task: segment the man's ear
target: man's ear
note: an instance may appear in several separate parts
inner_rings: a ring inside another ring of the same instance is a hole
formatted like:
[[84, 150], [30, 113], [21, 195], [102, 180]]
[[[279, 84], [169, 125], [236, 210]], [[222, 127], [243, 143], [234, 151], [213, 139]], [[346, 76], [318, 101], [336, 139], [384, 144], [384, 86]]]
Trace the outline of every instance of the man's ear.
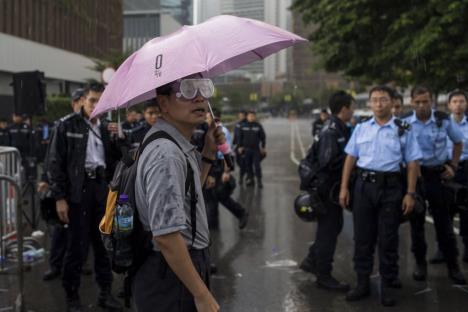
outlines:
[[161, 113], [168, 113], [169, 97], [165, 95], [158, 95], [157, 97], [157, 101], [159, 105], [159, 108]]

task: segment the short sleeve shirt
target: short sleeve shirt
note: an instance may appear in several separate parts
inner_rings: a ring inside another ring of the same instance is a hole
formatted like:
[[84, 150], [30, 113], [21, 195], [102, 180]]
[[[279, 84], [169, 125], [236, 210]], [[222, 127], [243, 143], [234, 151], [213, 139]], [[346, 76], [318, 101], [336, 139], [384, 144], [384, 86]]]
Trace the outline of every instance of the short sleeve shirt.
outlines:
[[[176, 232], [180, 232], [188, 247], [196, 249], [203, 249], [209, 246], [209, 233], [207, 219], [200, 178], [200, 155], [192, 144], [174, 127], [162, 119], [158, 119], [157, 123], [151, 128], [146, 137], [157, 131], [164, 131], [174, 138], [183, 150], [167, 139], [158, 139], [150, 143], [140, 156], [137, 171], [135, 190], [135, 198], [141, 221], [145, 230], [151, 231], [154, 237]], [[196, 207], [196, 226], [197, 232], [195, 241], [192, 246], [192, 229], [190, 217], [190, 192], [186, 192], [185, 185], [187, 174], [187, 159], [194, 173], [195, 188], [198, 199]], [[154, 242], [154, 250], [160, 250]]]
[[400, 137], [398, 133], [398, 127], [395, 123], [394, 116], [390, 121], [383, 125], [379, 125], [374, 118], [358, 125], [354, 131], [345, 149], [346, 153], [358, 159], [357, 166], [364, 169], [386, 172], [395, 172], [400, 171], [400, 164], [404, 162], [409, 162], [419, 160], [422, 156], [421, 152], [414, 134], [413, 130], [408, 130]]

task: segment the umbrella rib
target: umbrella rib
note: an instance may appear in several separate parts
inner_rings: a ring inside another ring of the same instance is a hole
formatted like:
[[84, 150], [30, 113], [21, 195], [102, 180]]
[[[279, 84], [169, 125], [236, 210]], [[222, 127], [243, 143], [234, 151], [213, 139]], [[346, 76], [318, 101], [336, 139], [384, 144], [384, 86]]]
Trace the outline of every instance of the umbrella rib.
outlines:
[[264, 59], [264, 57], [254, 50], [251, 51], [261, 59]]

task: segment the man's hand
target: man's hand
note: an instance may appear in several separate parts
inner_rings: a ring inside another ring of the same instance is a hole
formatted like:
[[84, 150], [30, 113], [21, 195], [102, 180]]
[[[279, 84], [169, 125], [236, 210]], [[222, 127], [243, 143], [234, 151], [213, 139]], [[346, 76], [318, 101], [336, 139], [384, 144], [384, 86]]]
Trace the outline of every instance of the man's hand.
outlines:
[[208, 291], [203, 294], [199, 296], [195, 296], [194, 299], [197, 311], [200, 312], [215, 312], [220, 311], [220, 308], [218, 304], [212, 294]]
[[340, 189], [339, 197], [339, 201], [340, 205], [343, 209], [346, 209], [349, 205], [349, 195], [350, 197], [349, 190], [347, 189]]
[[210, 176], [208, 176], [205, 183], [205, 187], [206, 189], [210, 189], [214, 187], [216, 183], [216, 179], [214, 177]]
[[449, 180], [453, 178], [455, 176], [455, 172], [453, 168], [452, 167], [448, 165], [444, 165], [445, 171], [441, 173], [441, 178], [445, 180]]
[[244, 148], [243, 147], [239, 147], [238, 149], [238, 153], [242, 155], [244, 152]]
[[218, 149], [217, 146], [225, 143], [226, 141], [222, 127], [218, 127], [215, 123], [212, 123], [209, 127], [209, 128], [205, 136], [205, 142], [204, 147], [202, 153], [205, 157], [212, 158], [214, 158]]
[[260, 152], [263, 157], [266, 157], [267, 153], [265, 148], [260, 148]]
[[108, 131], [112, 134], [118, 134], [118, 124], [114, 122], [110, 122], [112, 123], [108, 123], [107, 130], [108, 128]]
[[415, 204], [415, 199], [410, 194], [406, 194], [403, 199], [402, 205], [402, 209], [403, 213], [405, 216], [409, 214], [413, 211]]
[[46, 182], [42, 181], [38, 183], [37, 190], [38, 193], [43, 193], [47, 192], [48, 188], [49, 188], [49, 184]]
[[64, 223], [67, 224], [69, 223], [68, 213], [69, 209], [69, 207], [65, 199], [61, 199], [61, 200], [56, 201], [56, 208], [59, 219]]
[[224, 172], [222, 176], [222, 182], [225, 183], [229, 182], [229, 181], [231, 177], [232, 176], [228, 173]]

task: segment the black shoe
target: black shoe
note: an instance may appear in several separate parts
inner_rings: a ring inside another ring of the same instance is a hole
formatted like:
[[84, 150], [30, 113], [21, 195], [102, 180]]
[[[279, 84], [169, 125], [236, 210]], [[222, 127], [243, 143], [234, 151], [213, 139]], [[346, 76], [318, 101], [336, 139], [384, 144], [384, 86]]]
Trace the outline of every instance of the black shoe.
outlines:
[[246, 210], [245, 210], [243, 215], [239, 220], [239, 229], [244, 229], [247, 225], [249, 217], [249, 212]]
[[460, 270], [458, 265], [459, 264], [455, 265], [451, 268], [448, 269], [448, 274], [449, 278], [451, 278], [455, 285], [466, 285], [466, 281], [464, 276], [462, 272]]
[[402, 283], [400, 279], [398, 278], [395, 279], [390, 281], [388, 281], [386, 282], [386, 286], [390, 288], [397, 289], [401, 289], [402, 287]]
[[43, 281], [50, 281], [55, 279], [59, 277], [61, 274], [60, 270], [54, 269], [51, 268], [43, 274]]
[[123, 311], [123, 306], [118, 299], [117, 299], [111, 294], [110, 290], [101, 290], [98, 297], [98, 301], [97, 305], [102, 308], [106, 309], [108, 311]]
[[302, 270], [309, 273], [316, 274], [316, 265], [315, 261], [307, 256], [301, 263], [299, 267]]
[[396, 300], [394, 297], [393, 291], [392, 288], [388, 287], [388, 282], [383, 282], [381, 283], [380, 292], [380, 298], [382, 306], [391, 307], [396, 305]]
[[216, 265], [213, 263], [211, 263], [210, 266], [210, 273], [213, 274], [217, 274], [218, 270]]
[[439, 249], [429, 261], [430, 264], [441, 264], [445, 262], [445, 258], [443, 254]]
[[370, 294], [370, 283], [369, 276], [365, 275], [367, 276], [358, 276], [358, 283], [356, 287], [348, 292], [346, 296], [346, 301], [351, 301], [349, 302], [361, 300], [369, 296]]
[[255, 182], [253, 178], [249, 178], [249, 176], [246, 180], [246, 186], [254, 186], [255, 184]]
[[335, 291], [349, 291], [350, 287], [348, 284], [337, 281], [333, 276], [329, 275], [318, 275], [316, 283], [317, 287]]
[[416, 264], [415, 271], [414, 269], [413, 275], [413, 279], [416, 281], [425, 281], [427, 277], [427, 264]]
[[83, 310], [80, 299], [78, 295], [79, 294], [72, 294], [74, 295], [67, 296], [66, 302], [67, 306], [67, 312], [82, 312]]

